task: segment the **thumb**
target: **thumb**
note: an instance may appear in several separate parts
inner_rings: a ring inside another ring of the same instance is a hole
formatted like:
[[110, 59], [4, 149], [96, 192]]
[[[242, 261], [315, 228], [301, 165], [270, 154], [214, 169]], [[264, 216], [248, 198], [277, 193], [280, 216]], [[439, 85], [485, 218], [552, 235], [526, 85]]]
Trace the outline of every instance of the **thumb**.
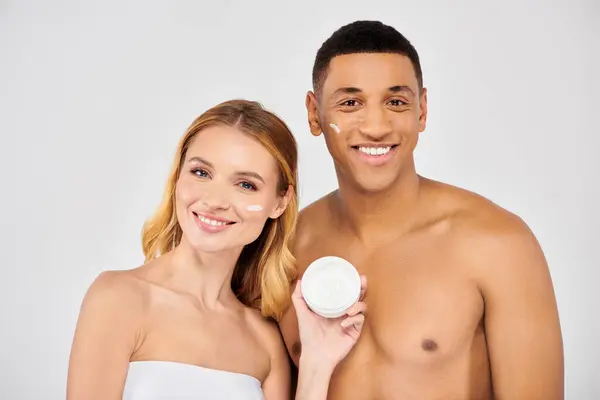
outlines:
[[292, 295], [292, 302], [296, 311], [296, 313], [302, 313], [307, 307], [307, 306], [301, 292], [301, 281], [299, 278], [296, 283], [296, 286]]
[[292, 299], [294, 302], [295, 303], [299, 301], [303, 301], [301, 290], [301, 279], [298, 279], [296, 282], [294, 290], [292, 294]]

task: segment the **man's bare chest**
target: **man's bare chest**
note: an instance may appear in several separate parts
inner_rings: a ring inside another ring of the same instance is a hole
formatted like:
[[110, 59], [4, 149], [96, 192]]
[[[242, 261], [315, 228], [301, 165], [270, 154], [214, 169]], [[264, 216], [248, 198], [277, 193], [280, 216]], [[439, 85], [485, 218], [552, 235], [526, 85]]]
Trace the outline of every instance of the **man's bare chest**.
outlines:
[[359, 272], [367, 277], [367, 289], [365, 299], [368, 308], [363, 335], [356, 347], [356, 353], [365, 352], [366, 348], [384, 355], [390, 360], [405, 361], [412, 363], [428, 363], [437, 359], [451, 358], [471, 343], [483, 316], [483, 302], [476, 283], [469, 274], [469, 269], [441, 242], [423, 240], [419, 242], [396, 243], [369, 250], [355, 246], [341, 245], [332, 241], [322, 241], [297, 259], [303, 268], [317, 258], [328, 255], [335, 255], [346, 259], [355, 265]]

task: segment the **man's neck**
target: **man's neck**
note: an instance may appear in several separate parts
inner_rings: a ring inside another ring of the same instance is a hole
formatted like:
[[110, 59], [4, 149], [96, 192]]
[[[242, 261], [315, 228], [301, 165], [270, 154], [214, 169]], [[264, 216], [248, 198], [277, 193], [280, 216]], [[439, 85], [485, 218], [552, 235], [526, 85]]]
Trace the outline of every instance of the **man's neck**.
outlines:
[[368, 192], [357, 188], [355, 184], [347, 182], [342, 176], [338, 177], [339, 189], [334, 200], [339, 206], [339, 213], [340, 223], [345, 226], [364, 244], [368, 246], [376, 246], [411, 230], [418, 219], [417, 206], [420, 193], [420, 178], [412, 168], [407, 171], [404, 171], [395, 183], [385, 190], [374, 192]]

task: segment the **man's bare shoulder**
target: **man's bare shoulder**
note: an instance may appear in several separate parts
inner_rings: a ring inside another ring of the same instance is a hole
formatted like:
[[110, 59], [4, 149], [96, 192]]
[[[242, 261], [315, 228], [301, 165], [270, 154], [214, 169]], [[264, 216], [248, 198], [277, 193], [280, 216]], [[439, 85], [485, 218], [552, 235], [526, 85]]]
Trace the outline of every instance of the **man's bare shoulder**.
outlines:
[[481, 271], [487, 273], [493, 272], [494, 266], [502, 266], [502, 268], [519, 268], [525, 265], [521, 260], [530, 259], [537, 259], [536, 265], [545, 265], [544, 262], [538, 262], [544, 258], [540, 246], [534, 234], [526, 222], [519, 216], [479, 194], [468, 190], [445, 184], [435, 183], [435, 184], [451, 210], [448, 215], [450, 239], [457, 250], [476, 265], [481, 266]]
[[519, 216], [480, 194], [469, 190], [438, 181], [426, 180], [424, 185], [427, 189], [428, 196], [437, 206], [436, 214], [442, 215], [444, 220], [448, 221], [453, 233], [461, 237], [467, 237], [471, 235], [481, 236], [487, 234], [496, 235], [525, 233], [530, 232], [526, 224]]

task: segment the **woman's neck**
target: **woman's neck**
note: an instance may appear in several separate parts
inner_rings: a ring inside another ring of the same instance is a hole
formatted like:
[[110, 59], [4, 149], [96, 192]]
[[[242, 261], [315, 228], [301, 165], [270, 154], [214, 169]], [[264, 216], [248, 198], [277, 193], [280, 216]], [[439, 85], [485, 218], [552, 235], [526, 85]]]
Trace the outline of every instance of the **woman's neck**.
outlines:
[[184, 240], [169, 254], [170, 281], [181, 290], [189, 293], [198, 299], [206, 308], [215, 309], [230, 304], [237, 299], [231, 288], [231, 281], [234, 270], [242, 249], [234, 249], [222, 252], [200, 253]]

